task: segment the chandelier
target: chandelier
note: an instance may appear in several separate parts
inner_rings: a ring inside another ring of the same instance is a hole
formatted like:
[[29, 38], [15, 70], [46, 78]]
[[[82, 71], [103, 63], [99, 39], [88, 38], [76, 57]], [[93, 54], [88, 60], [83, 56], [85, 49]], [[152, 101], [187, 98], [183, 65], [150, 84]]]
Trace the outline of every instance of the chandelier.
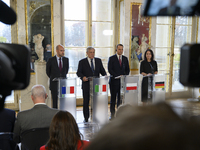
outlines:
[[141, 21], [143, 27], [144, 22], [145, 23], [149, 23], [150, 18], [149, 17], [141, 16], [141, 10], [140, 12], [141, 6], [142, 5], [139, 5], [139, 9], [138, 18], [138, 23], [139, 25]]

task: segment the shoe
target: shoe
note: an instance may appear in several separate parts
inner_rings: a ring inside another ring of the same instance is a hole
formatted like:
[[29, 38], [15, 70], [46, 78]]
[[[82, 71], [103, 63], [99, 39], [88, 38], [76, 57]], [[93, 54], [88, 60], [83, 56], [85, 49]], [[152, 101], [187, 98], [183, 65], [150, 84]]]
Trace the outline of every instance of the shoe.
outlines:
[[88, 119], [84, 119], [83, 123], [88, 123]]
[[114, 119], [114, 117], [110, 116], [109, 119], [110, 121]]

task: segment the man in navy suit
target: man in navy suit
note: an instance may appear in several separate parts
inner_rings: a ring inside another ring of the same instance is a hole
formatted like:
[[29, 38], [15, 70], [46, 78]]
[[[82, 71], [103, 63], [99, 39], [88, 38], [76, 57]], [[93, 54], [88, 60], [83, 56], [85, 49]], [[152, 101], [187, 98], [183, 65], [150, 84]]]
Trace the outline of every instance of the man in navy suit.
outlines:
[[94, 77], [92, 76], [99, 77], [100, 73], [103, 76], [107, 75], [106, 74], [105, 70], [102, 63], [101, 59], [94, 57], [95, 55], [95, 49], [92, 47], [87, 47], [87, 51], [86, 52], [88, 57], [85, 58], [79, 61], [78, 69], [77, 72], [77, 76], [81, 78], [82, 82], [83, 101], [83, 114], [85, 119], [84, 122], [88, 122], [89, 114], [89, 98], [90, 92], [89, 94], [90, 88], [88, 77]]
[[108, 71], [110, 74], [110, 78], [109, 82], [110, 88], [111, 98], [110, 109], [111, 115], [110, 119], [113, 119], [115, 114], [115, 109], [116, 97], [117, 95], [117, 108], [120, 104], [120, 78], [116, 79], [116, 77], [123, 75], [128, 75], [130, 71], [129, 66], [128, 58], [122, 55], [123, 53], [123, 46], [122, 44], [118, 44], [116, 47], [116, 54], [110, 57], [108, 63]]
[[15, 111], [8, 109], [4, 108], [4, 109], [0, 111], [0, 122], [1, 120], [0, 127], [0, 132], [13, 132], [15, 120], [16, 119], [15, 112]]
[[49, 59], [46, 65], [46, 73], [47, 75], [50, 79], [50, 88], [53, 101], [53, 108], [57, 108], [58, 94], [58, 83], [57, 81], [53, 81], [54, 78], [58, 78], [61, 77], [66, 78], [67, 72], [68, 74], [69, 65], [69, 61], [67, 57], [64, 57], [64, 51], [65, 51], [63, 46], [62, 45], [58, 45], [56, 46], [56, 50], [57, 54], [54, 57], [50, 58]]
[[[0, 110], [0, 131], [1, 133], [5, 132], [5, 134], [11, 132], [13, 132], [15, 120], [16, 118], [15, 111], [8, 109], [4, 108], [3, 110]], [[3, 149], [12, 150], [16, 147], [16, 143], [12, 140], [13, 135], [8, 136], [10, 135], [6, 134], [8, 135], [3, 135], [2, 133], [0, 143], [0, 149]]]

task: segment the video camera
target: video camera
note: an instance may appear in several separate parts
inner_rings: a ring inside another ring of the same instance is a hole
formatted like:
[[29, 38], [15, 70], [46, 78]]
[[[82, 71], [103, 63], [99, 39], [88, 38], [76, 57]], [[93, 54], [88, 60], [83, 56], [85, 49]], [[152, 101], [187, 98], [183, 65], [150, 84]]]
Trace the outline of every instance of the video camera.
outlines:
[[[12, 90], [19, 90], [24, 89], [29, 85], [30, 75], [30, 49], [26, 46], [25, 45], [13, 44], [0, 43], [0, 110], [4, 107], [4, 103], [6, 96], [10, 95]], [[0, 21], [6, 24], [14, 24], [16, 21], [16, 16], [15, 12], [2, 1], [0, 0]]]
[[[142, 13], [145, 16], [190, 16], [199, 15], [200, 13], [200, 0], [144, 0], [143, 6]], [[179, 76], [180, 84], [181, 82], [184, 86], [193, 87], [200, 87], [200, 44], [185, 44], [181, 47], [180, 66]]]

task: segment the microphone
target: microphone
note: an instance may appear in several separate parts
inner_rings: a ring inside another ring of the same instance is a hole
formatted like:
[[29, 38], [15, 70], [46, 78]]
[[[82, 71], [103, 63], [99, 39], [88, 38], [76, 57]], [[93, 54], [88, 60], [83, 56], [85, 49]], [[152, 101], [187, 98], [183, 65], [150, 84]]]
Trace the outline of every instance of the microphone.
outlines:
[[16, 22], [16, 18], [17, 18], [16, 14], [13, 9], [12, 9], [8, 6], [2, 1], [0, 0], [0, 21], [6, 24], [10, 24], [11, 25], [15, 23]]

